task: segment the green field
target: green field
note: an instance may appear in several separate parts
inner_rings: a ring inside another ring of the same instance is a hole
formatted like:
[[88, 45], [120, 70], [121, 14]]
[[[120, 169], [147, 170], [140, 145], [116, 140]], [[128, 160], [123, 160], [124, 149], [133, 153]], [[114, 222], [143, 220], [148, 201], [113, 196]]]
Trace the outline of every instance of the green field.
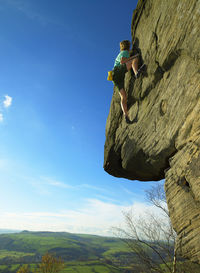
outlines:
[[27, 253], [15, 251], [1, 250], [0, 251], [0, 260], [8, 257], [8, 256], [14, 259], [18, 259], [26, 256], [34, 256], [34, 254], [32, 253]]
[[35, 254], [36, 255], [40, 256], [45, 254], [46, 252], [55, 253], [59, 256], [63, 257], [64, 260], [68, 261], [86, 259], [88, 260], [101, 258], [109, 256], [114, 256], [118, 253], [125, 252], [123, 253], [128, 253], [129, 251], [124, 243], [119, 239], [114, 238], [104, 237], [89, 235], [77, 235], [68, 233], [40, 232], [20, 232], [22, 233], [10, 234], [6, 234], [0, 235], [0, 261], [8, 254], [14, 258], [28, 256], [33, 258]]
[[106, 265], [101, 263], [97, 261], [92, 261], [94, 262], [88, 262], [74, 263], [66, 264], [66, 269], [63, 270], [62, 273], [99, 273], [117, 273], [122, 272], [121, 270], [116, 268], [116, 267], [110, 265]]
[[91, 273], [114, 273], [123, 272], [123, 264], [120, 264], [120, 256], [130, 257], [129, 249], [126, 246], [120, 239], [90, 235], [74, 234], [62, 232], [28, 232], [24, 232], [9, 234], [0, 234], [0, 273], [13, 273], [17, 271], [21, 264], [27, 264], [36, 264], [40, 262], [42, 255], [48, 252], [53, 254], [58, 257], [61, 257], [65, 262], [65, 268], [62, 272]]
[[[106, 265], [101, 263], [97, 261], [92, 261], [94, 262], [79, 262], [69, 263], [65, 263], [65, 267], [62, 271], [62, 273], [118, 273], [123, 272], [123, 269], [120, 269], [110, 265]], [[17, 265], [8, 266], [4, 265], [0, 265], [0, 272], [4, 273], [9, 272], [16, 272], [20, 266], [19, 264], [15, 264]], [[32, 270], [34, 267], [35, 269], [35, 265], [31, 265]]]
[[[131, 267], [133, 268], [139, 265], [138, 257], [128, 249], [125, 243], [121, 240], [117, 238], [96, 236], [92, 235], [73, 234], [62, 232], [29, 232], [26, 231], [18, 233], [0, 234], [0, 273], [16, 273], [22, 264], [28, 264], [32, 270], [37, 267], [37, 264], [41, 262], [42, 256], [48, 252], [49, 253], [60, 258], [64, 261], [65, 265], [62, 273], [124, 273], [132, 272]], [[186, 264], [188, 269], [187, 269], [186, 273], [200, 273], [200, 269], [198, 265], [189, 264], [185, 261], [183, 262], [179, 262], [179, 267], [186, 269]], [[149, 254], [157, 261], [155, 256], [149, 249]], [[181, 270], [181, 273], [186, 271]]]

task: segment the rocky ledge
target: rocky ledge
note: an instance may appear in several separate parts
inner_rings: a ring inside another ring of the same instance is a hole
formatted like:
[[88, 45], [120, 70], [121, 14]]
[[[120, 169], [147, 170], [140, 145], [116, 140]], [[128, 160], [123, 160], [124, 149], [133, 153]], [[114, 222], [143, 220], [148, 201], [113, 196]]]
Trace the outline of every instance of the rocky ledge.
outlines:
[[129, 114], [134, 123], [128, 125], [123, 118], [120, 106], [120, 99], [115, 87], [106, 126], [106, 138], [104, 154], [104, 169], [110, 174], [117, 177], [122, 177], [132, 180], [148, 181], [165, 179], [165, 187], [169, 211], [172, 223], [178, 235], [178, 249], [184, 257], [200, 264], [200, 50], [200, 0], [164, 0], [139, 0], [137, 7], [133, 14], [131, 30], [133, 42], [133, 49], [141, 53], [141, 62], [146, 63], [146, 71], [136, 80], [131, 72], [128, 72], [125, 79], [125, 87], [128, 97]]

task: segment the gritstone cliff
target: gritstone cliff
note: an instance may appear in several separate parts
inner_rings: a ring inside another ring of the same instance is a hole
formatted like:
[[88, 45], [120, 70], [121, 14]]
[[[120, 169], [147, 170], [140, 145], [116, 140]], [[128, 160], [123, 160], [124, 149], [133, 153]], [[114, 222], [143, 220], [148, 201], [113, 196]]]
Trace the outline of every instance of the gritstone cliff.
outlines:
[[132, 73], [128, 72], [125, 79], [125, 88], [127, 92], [130, 118], [134, 120], [133, 124], [127, 125], [122, 117], [122, 112], [120, 106], [120, 99], [116, 89], [114, 91], [109, 114], [106, 125], [106, 138], [104, 154], [104, 169], [110, 174], [117, 177], [122, 177], [132, 180], [148, 181], [165, 179], [165, 187], [169, 211], [172, 223], [178, 235], [178, 248], [183, 256], [195, 262], [200, 263], [200, 50], [200, 0], [139, 0], [136, 10], [134, 10], [131, 30], [134, 48], [140, 51], [142, 60], [147, 66], [146, 71], [139, 79], [135, 79]]

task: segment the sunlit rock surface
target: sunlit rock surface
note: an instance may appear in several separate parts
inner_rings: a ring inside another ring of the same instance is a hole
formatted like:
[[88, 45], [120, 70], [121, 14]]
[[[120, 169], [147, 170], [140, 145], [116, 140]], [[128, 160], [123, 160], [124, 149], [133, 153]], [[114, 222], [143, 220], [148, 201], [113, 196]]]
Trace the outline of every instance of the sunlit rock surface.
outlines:
[[123, 177], [128, 179], [145, 181], [166, 179], [165, 186], [170, 216], [174, 227], [178, 235], [178, 249], [184, 257], [200, 263], [200, 0], [139, 0], [137, 7], [133, 14], [132, 24], [131, 28], [134, 48], [133, 53], [141, 51], [141, 61], [147, 65], [146, 71], [136, 81], [131, 71], [126, 74], [125, 85], [128, 97], [128, 104], [130, 117], [134, 122], [129, 126], [123, 118], [120, 103], [120, 98], [116, 89], [114, 91], [109, 114], [106, 125], [106, 138], [104, 154], [104, 169], [110, 174], [117, 177]]

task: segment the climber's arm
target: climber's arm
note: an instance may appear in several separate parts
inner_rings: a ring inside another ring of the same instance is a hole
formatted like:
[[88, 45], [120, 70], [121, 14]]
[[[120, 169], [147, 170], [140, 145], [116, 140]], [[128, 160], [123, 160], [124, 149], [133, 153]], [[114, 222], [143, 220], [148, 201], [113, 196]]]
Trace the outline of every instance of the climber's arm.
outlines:
[[130, 61], [131, 61], [139, 56], [139, 54], [137, 54], [128, 58], [124, 57], [122, 57], [120, 62], [121, 64], [126, 63]]
[[122, 57], [120, 61], [121, 64], [123, 64], [127, 62], [129, 58], [123, 57]]

